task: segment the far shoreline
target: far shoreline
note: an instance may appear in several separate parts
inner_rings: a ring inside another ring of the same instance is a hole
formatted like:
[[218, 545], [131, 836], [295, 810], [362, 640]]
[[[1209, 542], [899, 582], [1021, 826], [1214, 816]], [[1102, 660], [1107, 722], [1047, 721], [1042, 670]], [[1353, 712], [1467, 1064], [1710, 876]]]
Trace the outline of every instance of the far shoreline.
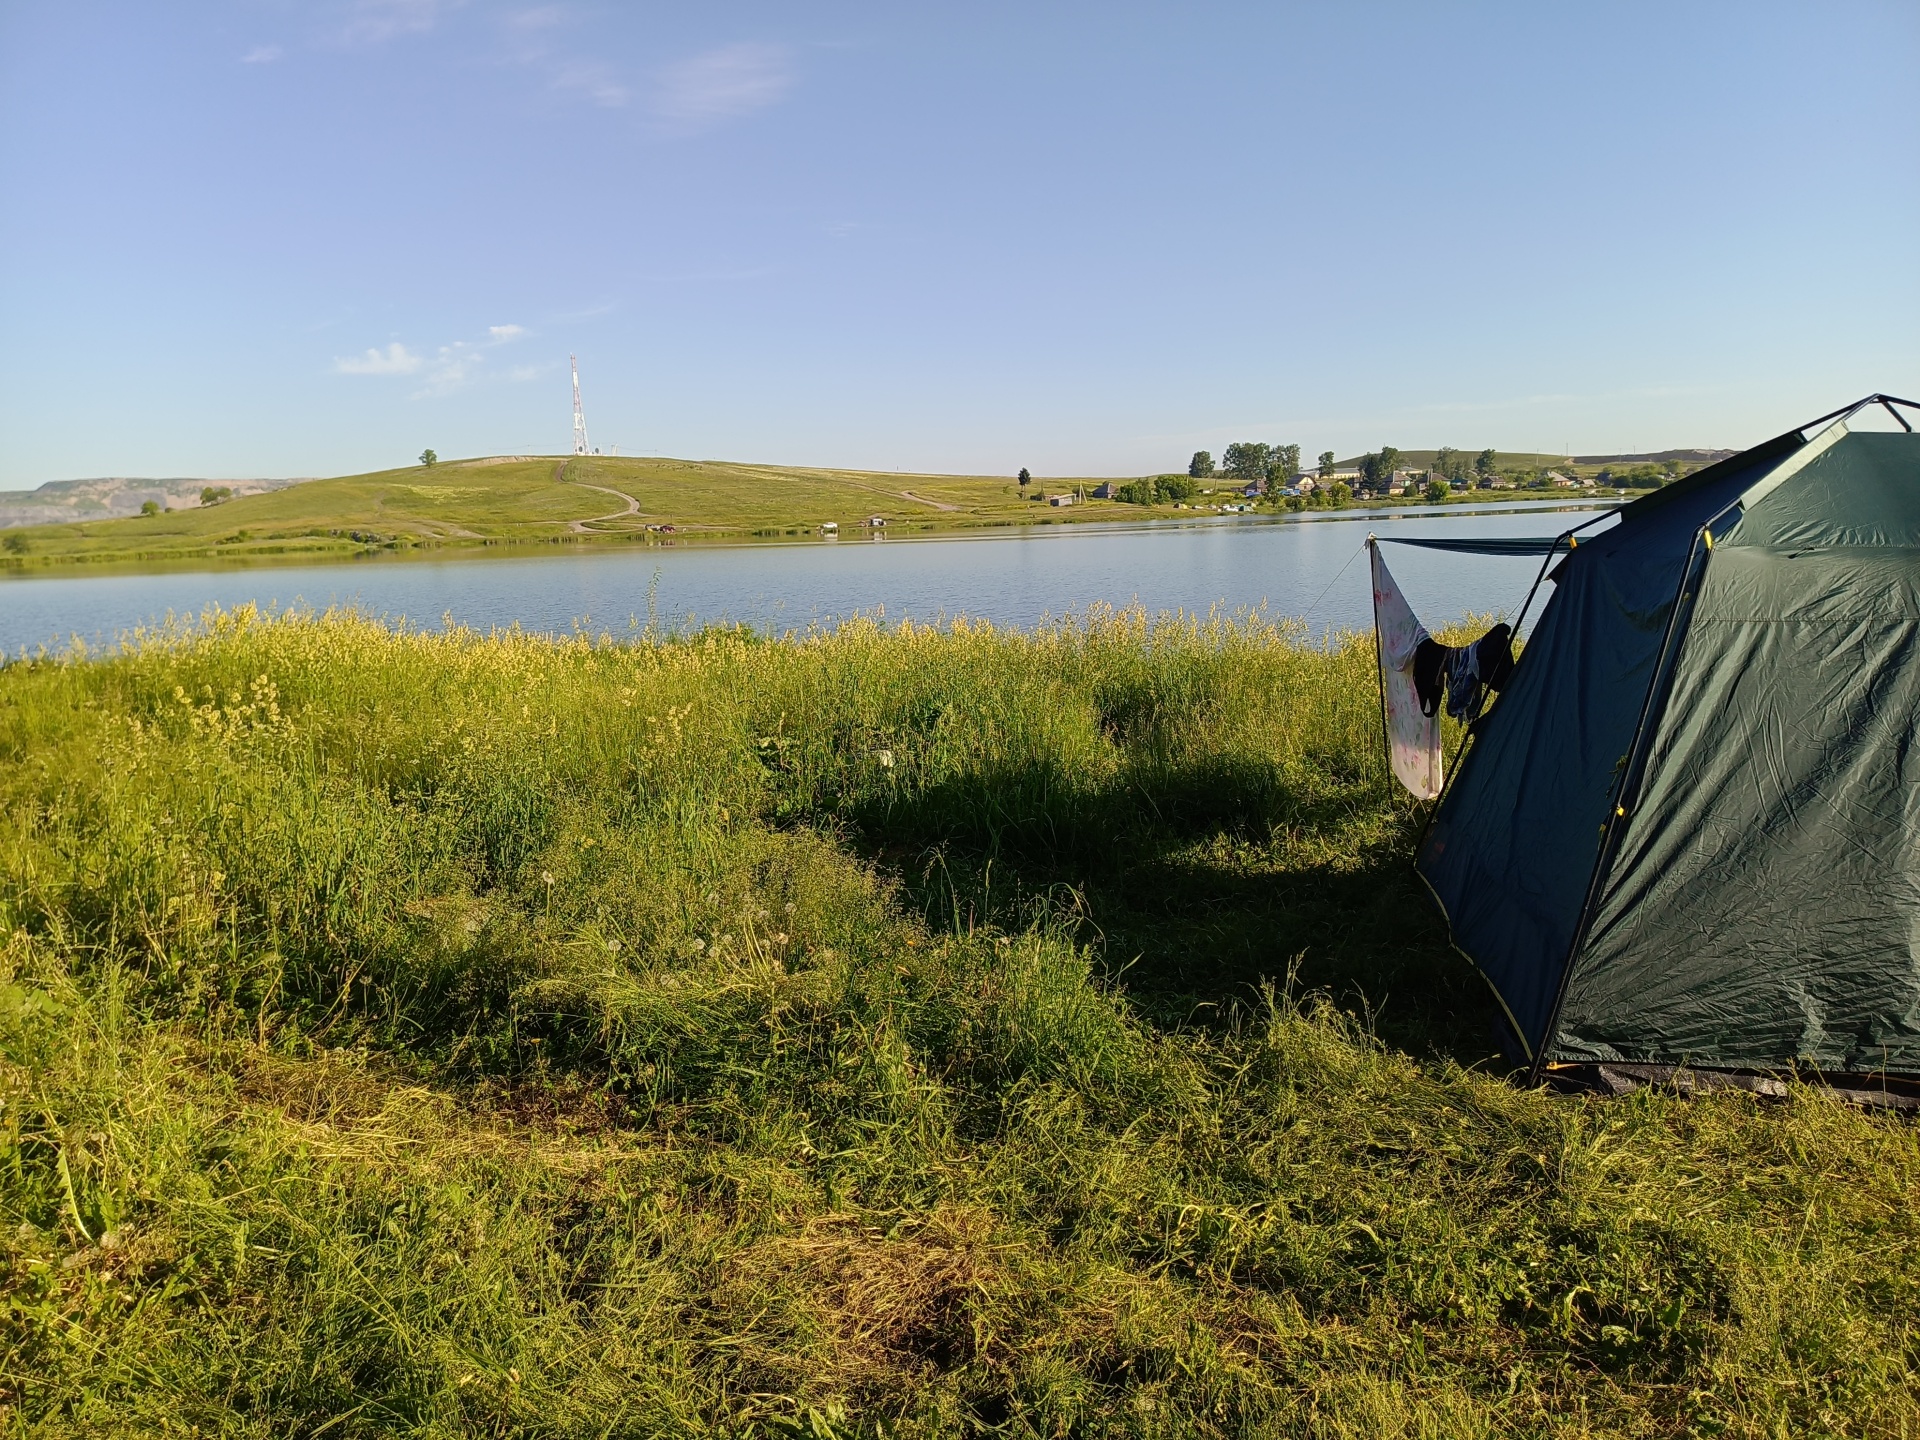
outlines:
[[1584, 493], [1530, 499], [1462, 497], [1436, 502], [1419, 499], [1333, 508], [1240, 513], [1198, 512], [1063, 518], [1043, 517], [1022, 521], [986, 519], [972, 523], [894, 522], [881, 531], [854, 530], [835, 536], [785, 533], [773, 535], [733, 529], [632, 532], [519, 540], [432, 541], [358, 548], [269, 546], [224, 557], [211, 548], [174, 556], [101, 553], [0, 557], [0, 583], [39, 580], [62, 580], [351, 566], [596, 556], [667, 550], [700, 550], [1051, 538], [1072, 535], [1240, 526], [1481, 515], [1608, 511], [1631, 503], [1636, 493], [1610, 491], [1603, 495]]

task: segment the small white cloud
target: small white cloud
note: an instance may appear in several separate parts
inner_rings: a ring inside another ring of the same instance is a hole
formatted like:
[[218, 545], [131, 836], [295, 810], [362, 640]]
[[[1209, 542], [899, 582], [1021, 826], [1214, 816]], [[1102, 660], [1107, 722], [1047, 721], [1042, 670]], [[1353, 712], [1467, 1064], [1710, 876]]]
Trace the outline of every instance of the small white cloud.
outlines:
[[530, 365], [512, 367], [508, 372], [507, 378], [511, 381], [517, 383], [525, 383], [539, 378], [544, 372], [542, 367]]
[[405, 35], [425, 33], [433, 28], [443, 13], [457, 6], [462, 0], [355, 0], [342, 33], [342, 38], [349, 44], [380, 44]]
[[276, 44], [257, 45], [243, 56], [241, 64], [265, 64], [274, 62], [281, 58], [284, 53], [282, 47]]
[[778, 102], [791, 87], [793, 78], [786, 51], [778, 46], [750, 43], [727, 46], [684, 61], [666, 70], [654, 98], [654, 109], [663, 118], [689, 130], [748, 114]]
[[489, 326], [489, 334], [494, 343], [505, 343], [523, 336], [526, 332], [523, 326], [515, 324]]
[[377, 348], [369, 348], [362, 357], [336, 359], [335, 368], [338, 373], [379, 376], [412, 374], [420, 370], [425, 361], [422, 357], [411, 352], [400, 342], [393, 342], [384, 352]]

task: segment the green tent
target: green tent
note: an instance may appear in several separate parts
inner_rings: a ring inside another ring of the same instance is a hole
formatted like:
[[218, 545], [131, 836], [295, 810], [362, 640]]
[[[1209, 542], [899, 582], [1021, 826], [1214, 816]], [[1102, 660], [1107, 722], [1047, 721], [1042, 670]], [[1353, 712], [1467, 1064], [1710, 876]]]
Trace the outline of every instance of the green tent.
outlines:
[[[1502, 696], [1481, 723], [1420, 847], [1416, 866], [1443, 908], [1454, 942], [1490, 980], [1535, 1081], [1565, 1067], [1673, 1067], [1753, 1073], [1809, 1064], [1830, 1076], [1920, 1077], [1920, 444], [1891, 397], [1875, 396], [1624, 506], [1616, 524], [1569, 549], [1553, 573], [1553, 593]], [[1884, 406], [1902, 433], [1848, 428], [1867, 405]]]

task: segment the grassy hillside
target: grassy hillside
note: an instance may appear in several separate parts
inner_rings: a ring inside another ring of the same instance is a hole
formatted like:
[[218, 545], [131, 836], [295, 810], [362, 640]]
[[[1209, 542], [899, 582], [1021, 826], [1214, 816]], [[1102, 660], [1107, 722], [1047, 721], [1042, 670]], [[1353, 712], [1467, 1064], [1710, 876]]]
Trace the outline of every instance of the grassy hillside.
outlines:
[[1370, 643], [1309, 650], [1283, 628], [1106, 617], [1035, 634], [853, 628], [795, 644], [721, 632], [641, 646], [393, 633], [346, 618], [267, 621], [246, 614], [106, 660], [0, 666], [0, 1410], [18, 1435], [635, 1436], [1912, 1436], [1920, 1426], [1920, 1143], [1913, 1129], [1798, 1089], [1778, 1105], [1746, 1097], [1585, 1099], [1522, 1091], [1490, 1072], [1481, 986], [1445, 948], [1406, 871], [1419, 813], [1382, 773]]
[[[985, 526], [1128, 521], [1171, 516], [1175, 507], [1086, 500], [1069, 508], [1048, 507], [1039, 497], [1098, 486], [1093, 479], [1037, 478], [1024, 499], [1010, 478], [899, 474], [623, 457], [505, 457], [305, 482], [283, 490], [142, 517], [39, 526], [6, 532], [0, 543], [0, 565], [31, 568], [86, 562], [253, 562], [424, 547], [498, 547], [541, 544], [624, 545], [705, 539], [817, 536], [822, 522], [835, 522], [844, 538], [856, 538], [871, 515], [885, 519], [890, 534]], [[1240, 499], [1232, 482], [1222, 479], [1192, 503], [1203, 507]]]
[[[1010, 478], [902, 475], [638, 458], [548, 457], [456, 462], [303, 483], [282, 491], [146, 517], [37, 527], [17, 533], [26, 550], [10, 555], [15, 562], [48, 563], [79, 559], [248, 559], [293, 554], [348, 553], [374, 546], [470, 546], [539, 543], [629, 543], [660, 535], [662, 525], [685, 537], [812, 534], [826, 520], [850, 533], [873, 514], [901, 529], [1088, 519], [1090, 510], [1057, 510], [1021, 496]], [[1096, 506], [1108, 520], [1140, 515], [1140, 507]], [[1077, 482], [1038, 480], [1030, 491], [1058, 494]]]

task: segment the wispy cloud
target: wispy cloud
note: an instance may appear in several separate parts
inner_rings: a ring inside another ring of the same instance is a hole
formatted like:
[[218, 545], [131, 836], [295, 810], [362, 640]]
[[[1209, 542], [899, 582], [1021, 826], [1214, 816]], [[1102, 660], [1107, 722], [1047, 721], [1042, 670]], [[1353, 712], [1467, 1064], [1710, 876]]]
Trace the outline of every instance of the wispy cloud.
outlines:
[[422, 34], [433, 29], [443, 15], [461, 4], [464, 0], [354, 0], [340, 35], [347, 44], [366, 45], [381, 44], [406, 35]]
[[565, 6], [550, 4], [509, 12], [500, 21], [507, 61], [542, 74], [551, 90], [573, 93], [607, 109], [625, 106], [631, 98], [631, 89], [612, 65], [599, 57], [568, 52], [560, 32], [577, 22], [578, 17]]
[[414, 352], [401, 342], [392, 342], [385, 350], [370, 348], [361, 356], [335, 359], [335, 373], [384, 377], [419, 376], [423, 382], [413, 398], [439, 397], [458, 391], [482, 378], [488, 351], [521, 339], [529, 333], [525, 327], [512, 323], [488, 326], [486, 339], [478, 341], [458, 340], [438, 346], [430, 356]]
[[513, 11], [504, 17], [504, 23], [509, 29], [524, 32], [548, 29], [560, 24], [566, 19], [566, 13], [560, 5], [550, 4]]
[[419, 371], [424, 363], [424, 358], [411, 352], [401, 342], [392, 342], [385, 351], [370, 347], [363, 356], [340, 358], [335, 361], [335, 372], [345, 374], [384, 376], [413, 374]]
[[785, 48], [757, 43], [736, 43], [684, 60], [663, 72], [652, 102], [657, 115], [678, 127], [692, 131], [758, 111], [778, 102], [793, 86], [793, 71]]
[[442, 396], [466, 388], [475, 378], [486, 357], [468, 342], [458, 341], [439, 348], [429, 365], [423, 386], [413, 393], [413, 398], [428, 398]]
[[279, 60], [284, 53], [282, 47], [276, 44], [266, 44], [253, 47], [241, 59], [242, 64], [266, 64]]
[[604, 107], [616, 108], [626, 105], [630, 98], [630, 90], [615, 75], [611, 67], [595, 61], [567, 61], [550, 66], [550, 82], [555, 89], [575, 92]]

